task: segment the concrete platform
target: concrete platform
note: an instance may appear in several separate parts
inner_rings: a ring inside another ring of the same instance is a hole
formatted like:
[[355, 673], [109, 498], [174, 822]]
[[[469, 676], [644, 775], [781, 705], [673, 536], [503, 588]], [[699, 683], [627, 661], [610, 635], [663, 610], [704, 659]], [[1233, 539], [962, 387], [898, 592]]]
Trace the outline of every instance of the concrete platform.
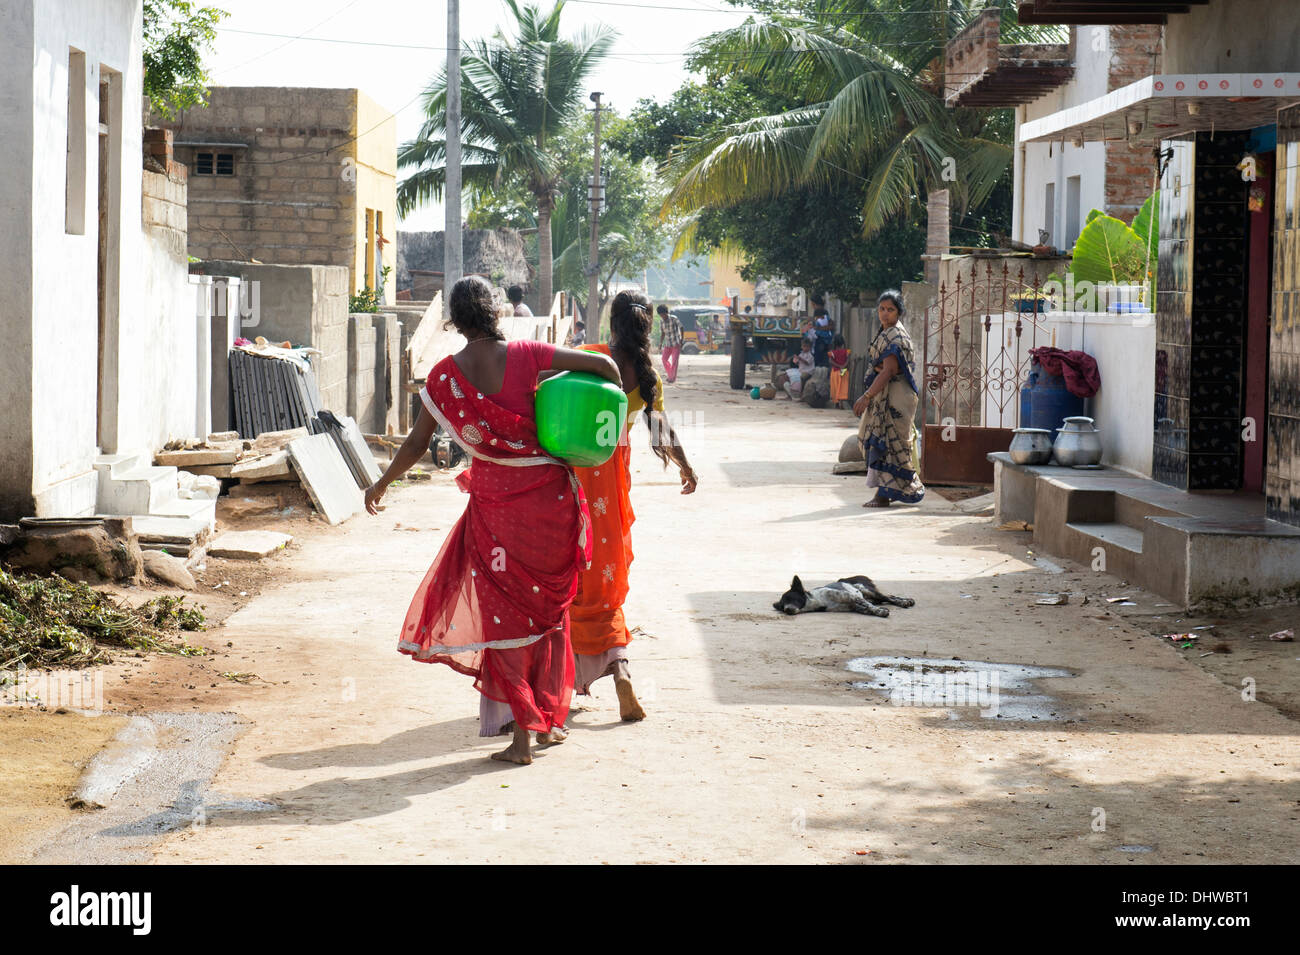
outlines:
[[1036, 549], [1069, 558], [1093, 569], [1125, 578], [1186, 608], [1221, 600], [1272, 600], [1300, 595], [1300, 529], [1264, 518], [1263, 494], [1211, 492], [1188, 493], [1115, 468], [1083, 470], [1048, 465], [1032, 466], [1016, 465], [1005, 451], [987, 455], [994, 466], [996, 522], [1023, 520], [1032, 524]]

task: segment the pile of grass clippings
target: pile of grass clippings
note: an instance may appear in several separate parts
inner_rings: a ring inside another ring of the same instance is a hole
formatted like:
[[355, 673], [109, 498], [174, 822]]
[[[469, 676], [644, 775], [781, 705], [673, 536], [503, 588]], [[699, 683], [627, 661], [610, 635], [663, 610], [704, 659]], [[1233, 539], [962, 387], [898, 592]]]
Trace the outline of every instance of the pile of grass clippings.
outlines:
[[47, 577], [11, 573], [0, 565], [0, 669], [17, 668], [79, 667], [109, 661], [111, 648], [195, 655], [205, 654], [204, 648], [188, 645], [179, 633], [203, 629], [205, 619], [201, 608], [185, 607], [183, 597], [159, 596], [136, 608], [125, 606], [87, 586], [55, 576]]

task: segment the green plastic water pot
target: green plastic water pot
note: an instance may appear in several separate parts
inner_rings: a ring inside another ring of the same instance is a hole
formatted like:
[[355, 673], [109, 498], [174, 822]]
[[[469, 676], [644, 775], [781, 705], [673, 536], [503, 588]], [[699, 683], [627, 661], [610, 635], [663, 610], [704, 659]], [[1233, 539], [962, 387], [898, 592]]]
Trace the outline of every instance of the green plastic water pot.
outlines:
[[546, 452], [575, 466], [588, 467], [601, 465], [612, 457], [627, 421], [627, 397], [620, 386], [593, 374], [567, 371], [544, 380], [537, 389], [535, 405], [539, 442]]

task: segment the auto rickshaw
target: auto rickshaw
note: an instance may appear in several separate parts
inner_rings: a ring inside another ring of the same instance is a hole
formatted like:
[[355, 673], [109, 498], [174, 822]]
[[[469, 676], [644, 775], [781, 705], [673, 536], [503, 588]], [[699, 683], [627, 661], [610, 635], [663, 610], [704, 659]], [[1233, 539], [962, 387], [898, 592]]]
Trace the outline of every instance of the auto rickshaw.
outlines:
[[730, 349], [726, 332], [728, 312], [725, 308], [714, 306], [678, 306], [669, 310], [681, 323], [683, 334], [682, 353], [687, 355], [726, 352]]

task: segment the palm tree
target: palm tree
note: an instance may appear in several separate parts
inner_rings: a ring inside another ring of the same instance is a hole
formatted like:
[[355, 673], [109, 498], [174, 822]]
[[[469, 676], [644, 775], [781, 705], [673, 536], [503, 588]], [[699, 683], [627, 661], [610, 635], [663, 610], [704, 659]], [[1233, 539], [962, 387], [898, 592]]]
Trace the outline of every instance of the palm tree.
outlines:
[[[545, 15], [534, 5], [505, 0], [515, 19], [516, 35], [511, 37], [498, 30], [492, 39], [466, 43], [462, 58], [462, 181], [470, 196], [487, 191], [517, 177], [537, 201], [540, 306], [549, 310], [553, 294], [551, 220], [558, 180], [550, 147], [553, 136], [582, 108], [586, 81], [613, 44], [616, 32], [604, 27], [584, 30], [570, 40], [558, 35], [564, 0], [560, 0]], [[415, 170], [397, 186], [397, 210], [403, 215], [431, 198], [441, 198], [445, 182], [446, 114], [447, 76], [444, 68], [424, 93], [423, 106], [427, 118], [415, 140], [402, 144], [398, 153], [398, 168]]]
[[[776, 196], [801, 187], [850, 188], [863, 193], [862, 215], [864, 236], [874, 233], [928, 187], [952, 189], [958, 209], [978, 205], [990, 194], [1012, 157], [1011, 145], [985, 136], [990, 110], [948, 109], [943, 102], [943, 45], [991, 3], [984, 0], [812, 0], [797, 15], [777, 14], [705, 37], [693, 50], [692, 64], [716, 75], [749, 75], [805, 104], [782, 114], [753, 118], [683, 143], [670, 160], [667, 171], [671, 186], [663, 213], [688, 217], [684, 244], [691, 242], [690, 217], [701, 210]], [[992, 0], [1004, 10], [1003, 37], [1017, 42], [1057, 37], [1057, 32], [1018, 26], [1012, 14], [1016, 0]]]

